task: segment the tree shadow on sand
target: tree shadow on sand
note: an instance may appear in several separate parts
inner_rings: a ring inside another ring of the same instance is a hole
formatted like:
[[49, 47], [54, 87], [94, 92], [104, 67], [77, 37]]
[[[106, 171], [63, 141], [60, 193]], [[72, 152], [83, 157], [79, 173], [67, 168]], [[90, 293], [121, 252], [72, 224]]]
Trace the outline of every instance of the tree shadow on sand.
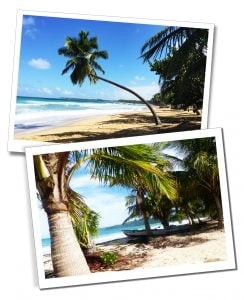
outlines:
[[[62, 143], [62, 142], [66, 143], [87, 141], [108, 139], [115, 138], [127, 137], [148, 135], [153, 134], [168, 133], [173, 132], [195, 130], [200, 129], [200, 124], [194, 123], [190, 121], [186, 121], [174, 126], [161, 125], [159, 126], [144, 126], [126, 129], [116, 130], [116, 125], [113, 132], [105, 132], [106, 127], [103, 126], [107, 124], [104, 122], [98, 123], [101, 127], [100, 131], [69, 131], [61, 133], [48, 134], [46, 135], [44, 134], [40, 135], [41, 140], [51, 142], [58, 143]], [[126, 123], [126, 120], [122, 121]], [[111, 122], [106, 123], [111, 124]], [[115, 124], [117, 123], [112, 121]]]
[[[141, 115], [137, 113], [133, 114], [125, 115], [124, 114], [118, 115], [118, 119], [110, 120], [99, 123], [102, 125], [111, 124], [127, 124], [128, 122], [140, 124], [140, 123], [144, 123], [153, 124], [153, 126], [155, 126], [153, 123], [153, 117], [149, 115]], [[190, 122], [201, 122], [201, 116], [194, 115], [192, 116], [187, 115], [182, 117], [182, 113], [178, 113], [174, 116], [166, 116], [160, 117], [160, 121], [162, 122], [162, 125], [170, 124], [172, 125], [182, 123], [187, 121]]]

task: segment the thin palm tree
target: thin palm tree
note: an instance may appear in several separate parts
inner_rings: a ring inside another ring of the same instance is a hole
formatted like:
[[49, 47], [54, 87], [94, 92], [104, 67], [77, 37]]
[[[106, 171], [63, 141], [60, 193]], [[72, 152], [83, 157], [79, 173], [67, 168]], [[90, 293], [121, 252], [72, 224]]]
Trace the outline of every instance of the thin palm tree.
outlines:
[[101, 58], [106, 60], [108, 57], [108, 53], [105, 51], [100, 51], [98, 48], [97, 37], [89, 37], [89, 32], [79, 31], [78, 38], [74, 38], [68, 37], [66, 39], [65, 46], [58, 49], [58, 54], [69, 58], [62, 72], [62, 75], [70, 71], [71, 71], [70, 78], [73, 84], [78, 84], [81, 86], [87, 77], [91, 83], [95, 84], [99, 80], [101, 80], [108, 83], [127, 91], [135, 96], [147, 106], [151, 112], [154, 118], [155, 124], [157, 125], [161, 124], [160, 120], [153, 108], [147, 101], [134, 91], [120, 84], [97, 75], [96, 71], [100, 71], [103, 75], [105, 73], [101, 66], [96, 61]]

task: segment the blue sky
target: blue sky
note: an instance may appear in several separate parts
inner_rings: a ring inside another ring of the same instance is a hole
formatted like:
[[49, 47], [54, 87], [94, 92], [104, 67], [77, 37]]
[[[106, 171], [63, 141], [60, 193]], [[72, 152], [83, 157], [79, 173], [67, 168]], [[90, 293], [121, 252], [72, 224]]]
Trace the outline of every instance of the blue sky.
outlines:
[[[97, 180], [91, 179], [90, 174], [84, 167], [80, 167], [74, 174], [71, 180], [70, 187], [84, 197], [85, 201], [90, 208], [97, 212], [100, 216], [99, 223], [99, 227], [105, 227], [120, 224], [127, 218], [128, 214], [125, 204], [125, 197], [130, 194], [131, 189], [128, 189], [116, 186], [117, 187], [109, 187], [104, 185]], [[47, 222], [47, 218], [45, 213], [42, 208], [40, 211], [40, 218], [41, 226], [42, 238], [49, 237], [49, 231]]]
[[104, 77], [125, 85], [133, 89], [147, 99], [149, 99], [159, 90], [158, 83], [158, 76], [151, 72], [148, 64], [143, 62], [139, 57], [141, 48], [145, 41], [161, 30], [164, 26], [160, 25], [137, 24], [103, 21], [72, 19], [51, 17], [29, 16], [25, 15], [23, 19], [18, 82], [18, 96], [25, 96], [48, 97], [100, 98], [105, 99], [135, 99], [132, 95], [108, 84], [100, 81], [95, 86], [86, 81], [82, 87], [74, 86], [71, 82], [68, 74], [62, 76], [61, 73], [65, 65], [66, 58], [58, 55], [57, 50], [64, 45], [67, 36], [73, 37], [77, 37], [79, 30], [89, 31], [91, 36], [96, 36], [98, 40], [99, 49], [108, 51], [109, 57], [107, 60], [99, 60], [98, 62], [105, 71]]

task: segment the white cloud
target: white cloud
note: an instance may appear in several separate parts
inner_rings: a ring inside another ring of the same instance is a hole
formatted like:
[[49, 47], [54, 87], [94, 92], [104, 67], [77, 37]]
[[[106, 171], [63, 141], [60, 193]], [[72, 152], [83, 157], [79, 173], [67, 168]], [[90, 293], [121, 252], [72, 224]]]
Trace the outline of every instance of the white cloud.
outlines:
[[98, 213], [101, 217], [99, 226], [102, 227], [118, 224], [122, 223], [126, 218], [129, 215], [125, 206], [125, 192], [121, 190], [121, 194], [120, 191], [121, 187], [117, 187], [117, 192], [115, 192], [114, 187], [111, 191], [107, 188], [104, 189], [104, 186], [97, 180], [91, 179], [89, 174], [72, 177], [70, 184], [71, 188], [75, 190], [85, 197], [85, 201], [89, 207]]
[[98, 181], [94, 179], [93, 178], [92, 180], [90, 175], [84, 175], [82, 176], [80, 175], [76, 177], [74, 175], [71, 180], [70, 185], [72, 189], [78, 189], [91, 184], [91, 183], [93, 184], [93, 188], [100, 185]]
[[51, 95], [53, 93], [51, 89], [47, 88], [44, 87], [43, 89], [42, 87], [42, 91], [47, 94]]
[[100, 227], [111, 226], [116, 224], [120, 224], [127, 218], [128, 214], [128, 212], [125, 205], [125, 200], [124, 196], [121, 196], [110, 194], [100, 191], [100, 192], [93, 195], [87, 199], [86, 198], [86, 202], [89, 206], [91, 208], [97, 212], [98, 212], [101, 218], [100, 221]]
[[53, 92], [50, 88], [44, 87], [37, 89], [37, 92], [46, 94], [51, 95], [53, 94]]
[[23, 26], [31, 26], [35, 25], [35, 19], [32, 17], [23, 17]]
[[34, 58], [29, 61], [28, 60], [28, 65], [29, 65], [34, 68], [36, 69], [40, 69], [44, 70], [45, 69], [49, 69], [51, 66], [50, 62], [48, 60], [41, 58], [34, 59]]
[[136, 76], [135, 75], [134, 80], [138, 81], [142, 81], [146, 79], [145, 78], [144, 76]]
[[35, 25], [35, 19], [32, 17], [23, 17], [23, 31], [24, 35], [28, 36], [29, 38], [34, 39], [36, 38], [36, 34], [38, 31], [38, 30]]
[[73, 93], [73, 92], [65, 89], [66, 90], [64, 90], [61, 92], [65, 95], [72, 95]]
[[55, 90], [61, 95], [68, 96], [73, 95], [73, 92], [66, 89], [63, 89], [59, 87], [56, 87]]
[[37, 32], [39, 31], [35, 28], [29, 28], [25, 30], [24, 34], [29, 37], [33, 39], [37, 38], [36, 37], [36, 32]]
[[130, 81], [130, 82], [134, 87], [134, 85], [138, 85], [140, 82], [145, 80], [145, 77], [144, 76], [140, 76], [136, 75], [137, 76], [134, 76], [133, 80]]

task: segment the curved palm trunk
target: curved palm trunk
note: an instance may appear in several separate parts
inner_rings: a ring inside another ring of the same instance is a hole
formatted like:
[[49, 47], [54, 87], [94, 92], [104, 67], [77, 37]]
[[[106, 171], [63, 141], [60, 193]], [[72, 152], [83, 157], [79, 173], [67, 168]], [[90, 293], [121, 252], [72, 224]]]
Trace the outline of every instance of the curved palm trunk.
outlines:
[[156, 125], [160, 125], [161, 123], [160, 119], [159, 118], [151, 105], [144, 99], [138, 94], [132, 90], [124, 86], [112, 81], [96, 75], [92, 75], [95, 77], [103, 81], [111, 84], [115, 86], [125, 90], [134, 95], [139, 99], [148, 107], [152, 114], [154, 118], [154, 121]]
[[80, 275], [90, 273], [90, 271], [84, 256], [75, 235], [68, 210], [68, 199], [66, 193], [67, 182], [66, 181], [65, 168], [68, 162], [68, 153], [56, 153], [52, 154], [47, 154], [34, 157], [37, 187], [40, 195], [43, 207], [48, 217], [49, 227], [51, 242], [51, 255], [54, 271], [54, 275], [58, 277]]

